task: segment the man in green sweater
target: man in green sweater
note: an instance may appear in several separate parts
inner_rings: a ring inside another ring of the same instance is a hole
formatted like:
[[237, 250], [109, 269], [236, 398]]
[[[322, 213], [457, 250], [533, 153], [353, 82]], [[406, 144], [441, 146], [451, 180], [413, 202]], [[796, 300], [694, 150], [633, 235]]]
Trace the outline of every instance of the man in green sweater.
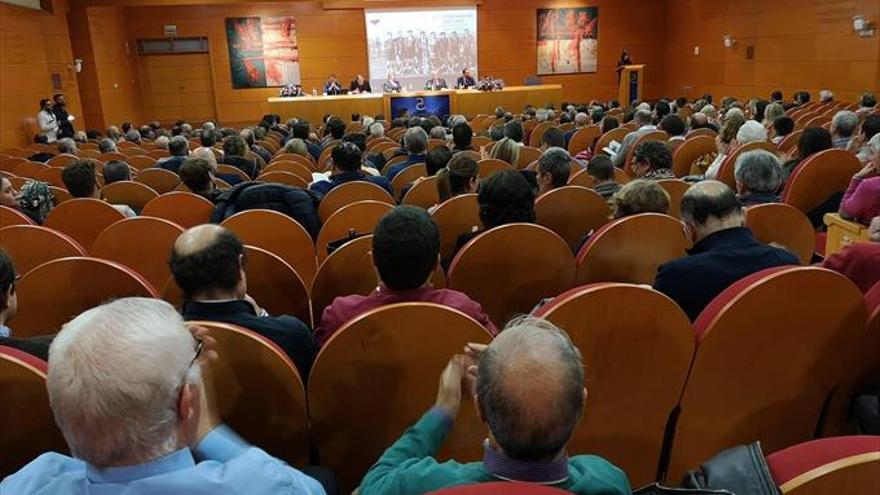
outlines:
[[[631, 491], [627, 477], [620, 469], [600, 457], [587, 455], [569, 457], [565, 447], [582, 414], [587, 394], [584, 383], [584, 371], [580, 353], [564, 332], [545, 320], [526, 317], [511, 322], [488, 346], [469, 344], [464, 355], [455, 355], [442, 373], [436, 405], [386, 451], [365, 477], [360, 488], [360, 495], [417, 495], [450, 486], [503, 480], [551, 485], [580, 495], [628, 495]], [[483, 462], [463, 464], [453, 461], [440, 463], [434, 457], [452, 426], [460, 407], [463, 390], [469, 392], [473, 389], [479, 417], [489, 428]]]

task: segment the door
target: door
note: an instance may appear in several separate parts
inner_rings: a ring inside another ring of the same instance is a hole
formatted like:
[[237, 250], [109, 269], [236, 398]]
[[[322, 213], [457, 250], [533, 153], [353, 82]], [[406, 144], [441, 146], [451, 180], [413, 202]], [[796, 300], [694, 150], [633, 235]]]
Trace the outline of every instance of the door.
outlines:
[[165, 126], [182, 119], [194, 124], [216, 119], [209, 53], [187, 54], [143, 55], [138, 58], [145, 121], [159, 120]]

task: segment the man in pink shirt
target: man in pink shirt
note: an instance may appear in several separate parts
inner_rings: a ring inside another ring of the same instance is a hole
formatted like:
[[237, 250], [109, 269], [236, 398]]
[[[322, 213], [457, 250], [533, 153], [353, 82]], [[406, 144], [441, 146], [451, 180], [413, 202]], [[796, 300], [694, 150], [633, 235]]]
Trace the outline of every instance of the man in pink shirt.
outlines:
[[422, 209], [409, 206], [400, 206], [385, 215], [374, 230], [372, 255], [381, 283], [369, 296], [355, 295], [336, 298], [324, 311], [319, 327], [315, 330], [315, 339], [320, 347], [345, 323], [366, 312], [386, 305], [403, 302], [429, 302], [447, 306], [465, 313], [487, 328], [494, 336], [498, 331], [480, 305], [463, 293], [448, 289], [435, 289], [430, 283], [431, 277], [439, 262], [440, 237], [438, 228], [431, 217]]

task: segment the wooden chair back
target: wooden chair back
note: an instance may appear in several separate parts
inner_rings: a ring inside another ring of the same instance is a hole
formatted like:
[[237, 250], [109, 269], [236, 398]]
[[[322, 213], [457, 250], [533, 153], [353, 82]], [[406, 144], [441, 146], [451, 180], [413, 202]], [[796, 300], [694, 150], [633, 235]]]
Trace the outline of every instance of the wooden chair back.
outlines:
[[[340, 479], [342, 491], [348, 492], [357, 487], [365, 473], [388, 446], [398, 439], [402, 432], [417, 421], [434, 403], [436, 392], [428, 383], [436, 383], [451, 357], [456, 354], [469, 342], [488, 343], [492, 337], [479, 323], [455, 309], [428, 303], [403, 303], [382, 307], [359, 316], [336, 332], [319, 352], [309, 378], [308, 394], [312, 433], [324, 464], [334, 470]], [[440, 459], [478, 459], [482, 454], [482, 446], [473, 440], [485, 434], [485, 426], [478, 421], [472, 407], [463, 407], [456, 419], [456, 427], [450, 433], [436, 457]]]
[[592, 124], [578, 130], [572, 135], [568, 145], [568, 150], [571, 155], [574, 156], [581, 152], [591, 148], [596, 141], [601, 135], [601, 131], [598, 125]]
[[[684, 386], [695, 346], [690, 321], [676, 303], [663, 294], [643, 286], [614, 283], [601, 283], [573, 289], [562, 294], [543, 306], [536, 314], [563, 328], [582, 353], [589, 396], [584, 416], [568, 445], [571, 452], [591, 452], [608, 459], [626, 472], [633, 486], [641, 486], [653, 482], [661, 453], [666, 425]], [[626, 435], [620, 436], [619, 431], [627, 431]]]
[[145, 184], [133, 181], [119, 181], [109, 184], [102, 188], [101, 192], [104, 198], [108, 203], [126, 205], [137, 211], [142, 211], [145, 206], [151, 201], [159, 196], [160, 194]]
[[803, 134], [803, 130], [799, 129], [794, 131], [783, 138], [777, 145], [777, 149], [780, 154], [789, 152], [789, 151], [798, 146], [800, 139]]
[[62, 178], [63, 168], [59, 167], [48, 167], [37, 172], [33, 177], [36, 180], [44, 182], [56, 187], [65, 188], [66, 186]]
[[107, 227], [97, 238], [91, 250], [92, 256], [115, 261], [136, 271], [158, 291], [161, 291], [171, 274], [168, 261], [174, 243], [183, 232], [183, 228], [167, 220], [150, 217], [134, 217], [119, 221]]
[[831, 149], [817, 153], [802, 161], [791, 174], [783, 190], [783, 202], [791, 205], [806, 213], [820, 205], [835, 193], [840, 193], [846, 189], [852, 176], [862, 168], [861, 162], [851, 153], [840, 149]]
[[274, 161], [262, 171], [262, 174], [273, 172], [288, 172], [300, 178], [304, 183], [308, 184], [312, 182], [312, 169], [301, 163], [293, 161]]
[[238, 178], [241, 182], [246, 182], [251, 180], [250, 176], [239, 168], [231, 165], [223, 164], [219, 164], [214, 172], [218, 175], [234, 176]]
[[245, 270], [247, 278], [248, 294], [254, 298], [260, 306], [272, 315], [280, 315], [284, 314], [295, 316], [308, 326], [312, 328], [312, 320], [307, 286], [292, 266], [270, 251], [252, 246], [245, 245], [245, 255], [247, 259]]
[[532, 130], [529, 139], [528, 146], [535, 148], [539, 148], [544, 134], [547, 130], [553, 127], [556, 127], [556, 124], [552, 122], [544, 122], [537, 124]]
[[599, 138], [594, 148], [594, 155], [601, 153], [603, 148], [607, 147], [612, 141], [616, 141], [620, 144], [629, 132], [631, 132], [628, 128], [618, 127], [602, 134]]
[[668, 213], [671, 216], [675, 218], [681, 218], [680, 209], [681, 211], [681, 202], [684, 195], [691, 186], [691, 184], [681, 180], [675, 179], [665, 179], [656, 182], [670, 195], [670, 205]]
[[24, 161], [16, 164], [14, 171], [16, 176], [30, 178], [37, 178], [41, 172], [42, 172], [51, 168], [47, 165], [42, 163], [29, 161]]
[[59, 231], [69, 236], [78, 242], [81, 246], [90, 251], [99, 234], [110, 225], [125, 218], [123, 214], [104, 201], [88, 198], [76, 198], [58, 205], [50, 212], [45, 221], [45, 226]]
[[35, 223], [26, 215], [18, 210], [4, 206], [0, 206], [0, 228], [15, 225], [34, 225]]
[[126, 161], [128, 165], [139, 171], [145, 170], [156, 166], [156, 159], [147, 155], [139, 155], [130, 157]]
[[693, 164], [698, 160], [708, 155], [717, 155], [718, 150], [716, 144], [714, 136], [701, 135], [689, 136], [682, 145], [678, 147], [673, 155], [673, 172], [676, 177], [683, 177], [691, 174]]
[[535, 203], [535, 210], [538, 224], [548, 228], [561, 237], [569, 246], [571, 250], [576, 250], [586, 235], [590, 232], [597, 229], [609, 221], [611, 214], [607, 201], [592, 190], [579, 186], [566, 186], [549, 191], [538, 198]]
[[215, 394], [218, 411], [224, 423], [230, 426], [234, 431], [270, 454], [294, 465], [308, 465], [310, 440], [308, 430], [307, 404], [304, 383], [293, 362], [278, 346], [268, 339], [246, 328], [219, 322], [199, 321], [195, 323], [208, 329], [209, 335], [216, 340], [218, 353], [222, 358], [211, 362], [209, 375], [213, 390], [223, 392]]
[[57, 426], [49, 402], [46, 386], [48, 367], [46, 362], [23, 351], [0, 345], [0, 393], [6, 407], [0, 408], [0, 418], [6, 426], [0, 430], [0, 448], [4, 452], [0, 459], [0, 476], [11, 475], [39, 456], [47, 452], [67, 453], [68, 449], [63, 435]]
[[416, 180], [427, 176], [427, 170], [425, 164], [421, 163], [409, 166], [397, 174], [395, 176], [391, 183], [394, 194], [394, 199], [396, 200], [400, 199], [405, 187]]
[[392, 204], [376, 201], [360, 201], [345, 206], [332, 214], [322, 227], [319, 233], [316, 244], [316, 251], [319, 263], [323, 262], [328, 256], [327, 249], [329, 243], [345, 238], [352, 234], [370, 234], [383, 216], [393, 209]]
[[18, 274], [24, 274], [42, 264], [60, 258], [79, 256], [89, 256], [84, 248], [70, 237], [60, 232], [44, 227], [33, 225], [10, 225], [0, 229], [0, 246], [5, 250], [12, 260]]
[[716, 180], [723, 182], [728, 185], [731, 189], [736, 190], [735, 171], [735, 166], [737, 158], [744, 153], [757, 150], [764, 150], [776, 154], [777, 150], [773, 144], [768, 142], [752, 142], [741, 146], [728, 153], [720, 167], [717, 175]]
[[163, 194], [174, 191], [181, 181], [178, 175], [171, 171], [159, 168], [150, 168], [141, 171], [135, 181], [144, 184], [148, 186], [159, 194]]
[[[120, 161], [127, 162], [129, 157], [121, 152], [107, 152], [101, 154], [98, 160], [105, 163], [111, 161]], [[149, 156], [156, 158], [152, 153]], [[166, 155], [170, 157], [170, 154]]]
[[537, 160], [542, 156], [542, 152], [539, 148], [526, 146], [522, 146], [519, 152], [519, 156], [516, 164], [516, 168], [520, 170], [525, 169], [528, 165]]
[[532, 224], [510, 224], [491, 229], [479, 235], [463, 247], [455, 257], [448, 271], [448, 281], [450, 288], [462, 291], [481, 304], [484, 310], [498, 327], [502, 327], [515, 314], [527, 313], [544, 298], [556, 296], [573, 285], [575, 268], [572, 250], [564, 240], [547, 228]]
[[774, 243], [787, 249], [797, 256], [803, 266], [809, 264], [815, 250], [815, 232], [810, 221], [803, 212], [789, 205], [781, 203], [765, 204], [748, 207], [744, 209], [745, 225], [750, 228], [757, 239], [761, 242], [767, 244]]
[[570, 177], [568, 181], [568, 186], [578, 186], [585, 187], [592, 190], [595, 186], [595, 178], [588, 173], [586, 169], [576, 170], [578, 169], [573, 169]]
[[192, 193], [175, 191], [163, 194], [155, 198], [145, 205], [142, 211], [142, 216], [146, 216], [165, 219], [175, 223], [186, 229], [209, 222], [214, 206], [210, 201], [205, 198]]
[[577, 254], [577, 285], [582, 285], [599, 282], [619, 282], [641, 284], [653, 284], [659, 265], [686, 255], [686, 249], [690, 247], [690, 242], [685, 236], [681, 222], [670, 216], [653, 213], [645, 213], [615, 220], [605, 225], [593, 234]]
[[401, 202], [406, 205], [418, 206], [426, 210], [439, 203], [439, 195], [436, 176], [430, 176], [416, 182], [410, 190], [406, 193]]
[[344, 207], [357, 202], [364, 201], [374, 201], [386, 203], [390, 205], [394, 204], [394, 198], [383, 188], [375, 184], [365, 181], [352, 181], [336, 187], [326, 194], [319, 205], [318, 214], [322, 222], [326, 222], [332, 215]]
[[49, 159], [46, 164], [51, 167], [57, 167], [62, 168], [80, 159], [78, 156], [70, 154], [59, 154]]
[[387, 176], [390, 169], [396, 165], [404, 163], [408, 160], [408, 155], [399, 155], [393, 157], [389, 159], [383, 167], [380, 173], [384, 176]]
[[125, 148], [120, 150], [120, 152], [128, 157], [141, 156], [147, 156], [147, 151], [139, 147], [131, 147]]
[[762, 271], [736, 282], [714, 299], [694, 322], [697, 350], [680, 403], [681, 412], [675, 430], [668, 478], [673, 479], [717, 452], [743, 443], [761, 441], [765, 451], [773, 451], [812, 439], [831, 391], [841, 380], [852, 354], [846, 348], [864, 332], [867, 313], [860, 291], [842, 275], [817, 267], [781, 267]]
[[17, 284], [19, 310], [14, 323], [16, 337], [23, 338], [57, 333], [65, 323], [82, 312], [105, 302], [110, 299], [133, 296], [142, 297], [159, 297], [150, 283], [133, 270], [113, 261], [82, 257], [69, 257], [53, 260], [38, 266], [25, 274]]
[[701, 128], [699, 129], [691, 130], [686, 134], [686, 138], [689, 139], [693, 137], [700, 136], [705, 136], [710, 137], [714, 140], [717, 135], [717, 132], [710, 128]]
[[768, 455], [766, 459], [773, 478], [782, 494], [803, 495], [816, 495], [832, 493], [869, 493], [880, 484], [880, 437], [864, 435], [820, 439], [802, 443]]
[[220, 225], [230, 230], [238, 236], [244, 244], [263, 249], [279, 257], [290, 266], [301, 278], [306, 287], [310, 286], [317, 270], [317, 265], [313, 240], [303, 226], [288, 216], [272, 210], [257, 209], [239, 212], [223, 221]]
[[631, 168], [633, 159], [636, 151], [641, 144], [651, 141], [667, 142], [669, 136], [666, 132], [657, 130], [658, 131], [651, 131], [643, 134], [637, 138], [629, 148], [627, 154], [623, 170], [628, 175], [632, 175], [632, 171]]
[[270, 183], [274, 183], [292, 186], [303, 189], [308, 189], [308, 183], [299, 176], [289, 172], [283, 171], [274, 171], [270, 172], [264, 172], [255, 180]]
[[440, 232], [441, 244], [440, 252], [442, 260], [449, 260], [455, 253], [455, 249], [458, 239], [461, 235], [469, 233], [481, 228], [482, 224], [479, 215], [479, 206], [477, 200], [477, 194], [464, 194], [450, 199], [442, 203], [430, 214], [437, 224]]
[[513, 170], [514, 167], [506, 162], [498, 159], [489, 158], [487, 159], [478, 160], [479, 172], [479, 179], [485, 179], [497, 172], [503, 170]]

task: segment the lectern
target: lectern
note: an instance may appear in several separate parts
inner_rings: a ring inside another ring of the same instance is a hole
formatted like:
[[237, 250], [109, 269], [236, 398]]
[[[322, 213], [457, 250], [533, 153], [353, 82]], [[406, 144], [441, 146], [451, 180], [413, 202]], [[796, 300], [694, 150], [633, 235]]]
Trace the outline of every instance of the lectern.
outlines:
[[633, 101], [642, 99], [643, 91], [644, 65], [626, 65], [619, 69], [621, 72], [619, 92], [619, 101], [622, 107], [629, 107]]

